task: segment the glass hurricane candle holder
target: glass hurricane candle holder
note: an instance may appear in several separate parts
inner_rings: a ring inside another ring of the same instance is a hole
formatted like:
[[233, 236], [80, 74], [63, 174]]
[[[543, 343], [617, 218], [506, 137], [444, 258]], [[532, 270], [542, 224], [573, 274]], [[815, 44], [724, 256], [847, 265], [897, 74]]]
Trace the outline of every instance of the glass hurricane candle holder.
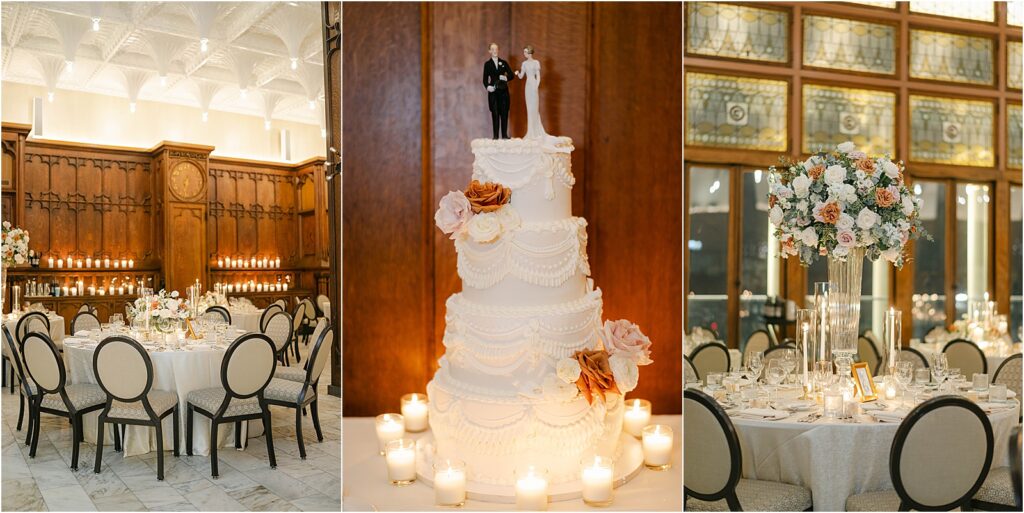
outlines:
[[388, 442], [385, 447], [385, 454], [388, 477], [392, 485], [403, 486], [413, 483], [416, 479], [416, 442], [410, 439], [400, 438]]
[[408, 432], [420, 432], [425, 430], [429, 427], [428, 418], [428, 400], [426, 394], [410, 393], [401, 397], [401, 412], [405, 422], [405, 427]]
[[631, 399], [626, 402], [623, 420], [623, 426], [625, 431], [630, 435], [639, 439], [642, 435], [642, 430], [650, 423], [652, 408], [650, 401], [642, 399]]
[[659, 471], [671, 468], [673, 437], [673, 431], [668, 425], [649, 425], [642, 430], [642, 444], [645, 466], [650, 469]]
[[466, 501], [466, 471], [464, 462], [452, 457], [436, 461], [433, 465], [434, 479], [435, 503], [440, 506], [457, 507], [463, 506]]
[[608, 457], [596, 455], [584, 458], [581, 462], [581, 470], [582, 498], [585, 503], [591, 506], [607, 506], [611, 504], [613, 499], [614, 477], [614, 461]]
[[400, 414], [386, 413], [376, 417], [376, 432], [378, 440], [379, 451], [381, 455], [385, 455], [385, 448], [387, 443], [394, 440], [401, 439], [405, 434], [404, 418]]
[[547, 471], [534, 465], [528, 465], [515, 471], [516, 510], [524, 510], [537, 511], [546, 510], [548, 506], [548, 480]]

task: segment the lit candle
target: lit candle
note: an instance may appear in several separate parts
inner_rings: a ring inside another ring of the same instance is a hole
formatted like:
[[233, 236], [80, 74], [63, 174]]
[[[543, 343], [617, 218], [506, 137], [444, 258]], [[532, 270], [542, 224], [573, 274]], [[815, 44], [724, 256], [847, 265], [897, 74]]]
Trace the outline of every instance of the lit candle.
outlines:
[[91, 268], [92, 266], [92, 259], [91, 257], [87, 257], [85, 260], [85, 267], [87, 268]]
[[48, 267], [53, 268], [55, 264], [55, 261], [53, 257], [52, 256], [48, 258]]
[[516, 482], [515, 486], [516, 496], [516, 505], [518, 510], [546, 510], [548, 505], [548, 483], [546, 472], [531, 465], [520, 471], [516, 471]]
[[809, 382], [808, 375], [808, 352], [809, 324], [805, 322], [801, 326], [803, 343], [802, 344], [803, 358], [802, 357], [803, 369], [803, 379], [802, 383], [805, 389]]
[[285, 283], [283, 285], [283, 291], [288, 291], [288, 285], [289, 284]]
[[76, 263], [77, 264], [77, 268], [82, 268], [83, 266], [83, 261], [82, 259], [78, 259]]
[[96, 294], [96, 290], [94, 285], [90, 285], [88, 289], [89, 293], [90, 296], [94, 296]]
[[844, 399], [842, 394], [830, 387], [824, 394], [824, 416], [828, 418], [836, 418], [841, 416], [844, 406]]
[[119, 295], [124, 295], [125, 290], [124, 287], [125, 286], [118, 286], [117, 290]]
[[466, 500], [466, 475], [464, 461], [453, 459], [443, 459], [433, 465], [434, 475], [435, 504], [442, 506], [463, 506]]
[[107, 256], [106, 258], [105, 256], [103, 266], [104, 264], [104, 268], [110, 268], [110, 260]]
[[401, 397], [401, 413], [405, 422], [405, 428], [411, 432], [419, 432], [428, 429], [428, 401], [425, 394], [411, 393]]
[[275, 263], [274, 267], [276, 268], [280, 268], [281, 259], [278, 257], [276, 258], [275, 259]]
[[69, 288], [68, 286], [64, 286], [63, 285], [62, 290], [64, 296], [68, 296], [69, 294]]
[[376, 432], [380, 454], [383, 455], [386, 444], [391, 441], [401, 439], [405, 433], [404, 418], [399, 414], [393, 414], [389, 413], [380, 415], [376, 417]]
[[127, 259], [122, 258], [120, 261], [120, 263], [122, 268], [127, 268]]
[[416, 462], [415, 441], [410, 439], [397, 439], [387, 443], [385, 448], [386, 454], [386, 461], [389, 480], [394, 485], [402, 486], [410, 484], [416, 480]]
[[223, 268], [224, 266], [224, 260], [221, 256], [221, 258], [218, 258], [217, 264], [218, 268]]
[[63, 268], [63, 262], [64, 262], [62, 258], [58, 258], [57, 261], [57, 268]]
[[581, 479], [583, 500], [586, 504], [594, 506], [606, 506], [611, 504], [613, 495], [613, 473], [614, 465], [610, 458], [599, 456], [595, 456], [591, 458], [585, 458], [582, 464]]
[[77, 283], [77, 294], [80, 295], [84, 295], [84, 283], [81, 279]]
[[250, 262], [251, 266], [251, 267], [256, 268], [257, 265], [255, 257], [252, 257]]
[[642, 430], [650, 423], [652, 406], [649, 401], [641, 399], [633, 399], [627, 403], [627, 407], [624, 413], [624, 428], [627, 433], [634, 437], [639, 438], [642, 436]]
[[642, 445], [645, 465], [650, 469], [655, 470], [664, 470], [671, 467], [673, 439], [673, 433], [670, 427], [665, 425], [651, 425], [643, 428], [642, 439]]
[[105, 294], [105, 288], [101, 287], [98, 290], [98, 295], [100, 296], [104, 296]]
[[128, 262], [128, 268], [134, 268], [134, 261], [133, 259], [129, 259]]
[[128, 290], [127, 288], [129, 296], [134, 294], [134, 284], [130, 282], [129, 281]]
[[267, 268], [269, 267], [269, 259], [266, 257], [264, 257], [262, 261], [262, 267]]
[[118, 267], [119, 269], [119, 261], [116, 259], [114, 259], [113, 262], [113, 268], [117, 269]]

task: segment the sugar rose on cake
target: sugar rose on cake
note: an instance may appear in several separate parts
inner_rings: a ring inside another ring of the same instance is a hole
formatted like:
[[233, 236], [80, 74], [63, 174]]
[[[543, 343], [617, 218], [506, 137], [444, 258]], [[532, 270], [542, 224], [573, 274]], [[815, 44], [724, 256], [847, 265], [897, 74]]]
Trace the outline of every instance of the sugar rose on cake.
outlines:
[[453, 240], [464, 236], [477, 243], [490, 243], [499, 239], [502, 234], [518, 228], [522, 223], [518, 213], [509, 203], [511, 199], [511, 190], [497, 183], [473, 180], [464, 191], [451, 191], [442, 198], [435, 216], [435, 224]]
[[623, 395], [635, 389], [638, 383], [639, 373], [638, 367], [653, 363], [650, 354], [651, 341], [636, 324], [624, 319], [614, 321], [606, 320], [600, 332], [603, 349], [576, 351], [571, 357], [560, 359], [556, 365], [556, 376], [567, 383], [575, 383], [580, 393], [591, 404], [598, 398], [606, 400], [606, 394], [611, 393]]

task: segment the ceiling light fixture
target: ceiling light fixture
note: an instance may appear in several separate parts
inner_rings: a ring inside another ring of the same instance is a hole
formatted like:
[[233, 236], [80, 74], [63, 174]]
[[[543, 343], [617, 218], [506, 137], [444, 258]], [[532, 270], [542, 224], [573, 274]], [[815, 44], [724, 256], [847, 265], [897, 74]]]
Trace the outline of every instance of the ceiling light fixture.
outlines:
[[203, 111], [202, 114], [202, 121], [204, 122], [208, 122], [209, 113], [207, 111]]
[[160, 81], [160, 85], [163, 87], [166, 87], [167, 85], [167, 77], [165, 76], [161, 76], [159, 77]]
[[54, 94], [53, 92], [48, 92], [47, 94], [48, 102], [52, 103], [54, 100], [55, 95]]
[[290, 61], [290, 66], [292, 70], [296, 70], [298, 67], [298, 58], [291, 58]]
[[268, 120], [264, 122], [264, 126], [265, 130], [269, 131], [271, 128], [271, 121]]

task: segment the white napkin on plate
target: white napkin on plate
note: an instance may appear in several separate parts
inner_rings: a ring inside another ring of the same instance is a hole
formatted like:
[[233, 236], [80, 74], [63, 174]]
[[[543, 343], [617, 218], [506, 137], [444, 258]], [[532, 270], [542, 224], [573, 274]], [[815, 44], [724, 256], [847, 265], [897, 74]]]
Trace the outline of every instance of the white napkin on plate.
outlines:
[[897, 409], [895, 410], [882, 410], [870, 411], [869, 415], [873, 416], [878, 422], [894, 422], [899, 423], [905, 418], [909, 411], [905, 409]]
[[765, 408], [749, 408], [738, 411], [736, 415], [747, 417], [751, 417], [769, 420], [781, 419], [789, 416], [789, 413], [782, 411]]

